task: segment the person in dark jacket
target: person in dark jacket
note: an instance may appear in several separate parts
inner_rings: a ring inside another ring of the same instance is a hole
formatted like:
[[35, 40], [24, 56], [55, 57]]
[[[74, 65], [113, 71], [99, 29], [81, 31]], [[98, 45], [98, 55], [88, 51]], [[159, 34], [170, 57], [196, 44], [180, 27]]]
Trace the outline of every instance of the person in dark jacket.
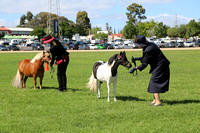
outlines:
[[[43, 43], [49, 43], [50, 45], [50, 47], [49, 51], [50, 51], [52, 55], [52, 59], [50, 63], [51, 68], [52, 67], [54, 63], [54, 61], [56, 65], [58, 65], [57, 68], [57, 77], [59, 85], [59, 89], [58, 92], [63, 92], [67, 90], [67, 79], [66, 72], [69, 61], [69, 53], [65, 50], [63, 46], [60, 42], [50, 35], [45, 35], [42, 39]], [[56, 63], [55, 61], [56, 60]]]
[[129, 73], [133, 73], [137, 69], [141, 71], [147, 67], [149, 63], [150, 67], [150, 72], [152, 75], [149, 83], [148, 90], [149, 93], [153, 93], [153, 101], [151, 102], [152, 106], [162, 106], [160, 99], [159, 93], [164, 93], [169, 90], [170, 69], [169, 67], [170, 63], [168, 59], [167, 59], [159, 48], [153, 43], [147, 42], [145, 36], [143, 35], [137, 35], [135, 39], [135, 43], [138, 43], [142, 48], [143, 46], [143, 56], [141, 57], [133, 58], [132, 61], [133, 62], [136, 60], [140, 60], [142, 64], [141, 65], [137, 67], [133, 67], [129, 72]]

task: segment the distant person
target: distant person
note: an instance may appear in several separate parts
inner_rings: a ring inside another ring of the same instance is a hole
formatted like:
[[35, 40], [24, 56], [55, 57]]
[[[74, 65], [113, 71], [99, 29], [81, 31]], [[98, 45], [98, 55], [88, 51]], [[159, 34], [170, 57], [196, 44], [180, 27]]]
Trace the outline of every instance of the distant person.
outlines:
[[169, 90], [170, 69], [169, 67], [170, 63], [168, 59], [167, 59], [159, 48], [153, 43], [147, 42], [145, 36], [143, 35], [137, 35], [135, 39], [135, 43], [138, 43], [142, 48], [143, 46], [143, 56], [141, 57], [134, 58], [133, 57], [132, 62], [134, 62], [134, 60], [140, 60], [142, 64], [141, 65], [137, 67], [133, 67], [129, 72], [129, 73], [133, 73], [134, 71], [138, 69], [141, 71], [147, 67], [148, 65], [148, 63], [151, 67], [150, 72], [152, 75], [149, 83], [148, 90], [149, 93], [153, 93], [153, 101], [151, 102], [152, 106], [162, 106], [162, 102], [161, 104], [159, 93], [164, 93]]
[[58, 92], [63, 92], [67, 90], [67, 79], [66, 72], [69, 61], [69, 53], [65, 50], [63, 46], [60, 42], [50, 35], [45, 35], [42, 39], [43, 43], [46, 44], [44, 43], [49, 43], [50, 45], [50, 51], [52, 55], [52, 59], [50, 63], [51, 68], [52, 67], [56, 59], [56, 63], [54, 64], [58, 65], [57, 68], [57, 77], [59, 85], [59, 89]]

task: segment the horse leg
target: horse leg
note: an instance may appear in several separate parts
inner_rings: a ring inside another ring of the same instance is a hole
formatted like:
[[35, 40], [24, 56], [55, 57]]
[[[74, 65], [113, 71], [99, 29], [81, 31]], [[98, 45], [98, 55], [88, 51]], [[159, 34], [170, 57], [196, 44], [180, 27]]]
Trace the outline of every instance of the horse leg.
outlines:
[[43, 77], [40, 77], [40, 89], [42, 89], [42, 83]]
[[27, 87], [26, 86], [26, 82], [28, 77], [26, 76], [24, 76], [23, 84], [23, 88]]
[[107, 84], [108, 92], [108, 99], [107, 99], [109, 103], [110, 101], [110, 82], [108, 80]]
[[36, 80], [36, 76], [33, 76], [34, 82], [34, 89], [36, 89], [36, 84], [37, 84]]
[[100, 89], [102, 82], [100, 80], [98, 83], [97, 96], [97, 98], [100, 98], [101, 97], [100, 93]]
[[117, 80], [113, 83], [113, 87], [114, 99], [115, 103], [117, 101], [116, 98], [116, 88]]
[[24, 76], [21, 72], [20, 74], [20, 78], [21, 84], [21, 88], [23, 88], [23, 78]]

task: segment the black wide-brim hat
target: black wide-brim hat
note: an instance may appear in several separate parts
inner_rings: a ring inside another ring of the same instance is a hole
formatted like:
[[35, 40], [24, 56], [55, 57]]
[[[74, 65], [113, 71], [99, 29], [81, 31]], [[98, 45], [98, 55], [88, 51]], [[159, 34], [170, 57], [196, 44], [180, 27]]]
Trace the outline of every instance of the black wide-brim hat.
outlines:
[[48, 43], [54, 40], [54, 36], [53, 38], [52, 36], [48, 34], [49, 35], [45, 35], [42, 39], [43, 44]]
[[146, 38], [144, 35], [137, 35], [135, 38], [134, 42], [137, 43], [143, 43], [143, 44], [147, 43]]

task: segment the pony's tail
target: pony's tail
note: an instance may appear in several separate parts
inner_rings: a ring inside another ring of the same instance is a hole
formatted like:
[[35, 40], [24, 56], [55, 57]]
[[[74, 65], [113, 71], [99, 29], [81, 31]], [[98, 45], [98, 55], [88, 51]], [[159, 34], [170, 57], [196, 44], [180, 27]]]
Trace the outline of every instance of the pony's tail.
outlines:
[[89, 81], [87, 84], [87, 88], [90, 88], [91, 92], [92, 90], [96, 92], [97, 86], [97, 79], [94, 78], [94, 77], [92, 72], [91, 78], [90, 76]]
[[19, 71], [18, 69], [17, 73], [12, 82], [12, 86], [17, 87], [15, 88], [20, 88], [21, 86], [21, 81]]

